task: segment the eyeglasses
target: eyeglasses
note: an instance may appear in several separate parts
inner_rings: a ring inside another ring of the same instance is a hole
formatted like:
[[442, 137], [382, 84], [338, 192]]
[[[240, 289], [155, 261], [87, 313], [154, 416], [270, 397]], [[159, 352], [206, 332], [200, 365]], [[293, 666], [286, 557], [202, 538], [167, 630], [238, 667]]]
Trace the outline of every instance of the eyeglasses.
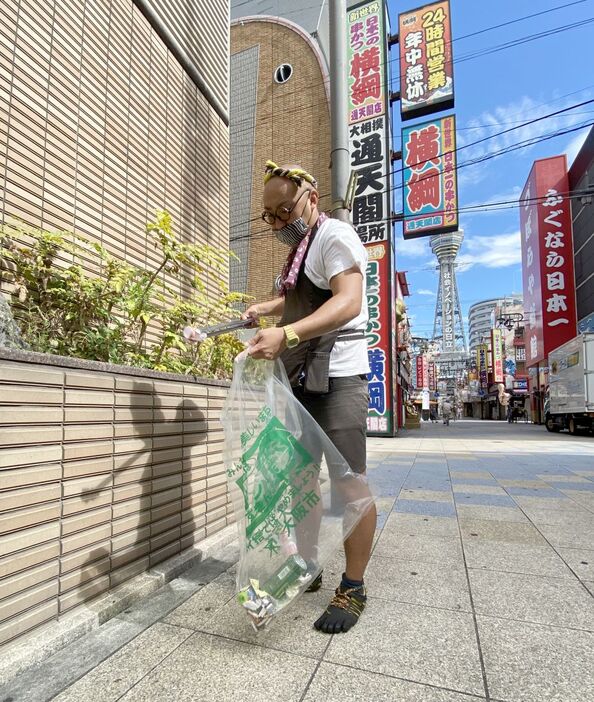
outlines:
[[274, 213], [264, 210], [261, 215], [262, 220], [269, 225], [273, 225], [277, 218], [278, 219], [283, 222], [287, 222], [289, 219], [291, 214], [299, 203], [304, 194], [311, 193], [311, 190], [307, 189], [300, 195], [291, 208], [279, 207]]

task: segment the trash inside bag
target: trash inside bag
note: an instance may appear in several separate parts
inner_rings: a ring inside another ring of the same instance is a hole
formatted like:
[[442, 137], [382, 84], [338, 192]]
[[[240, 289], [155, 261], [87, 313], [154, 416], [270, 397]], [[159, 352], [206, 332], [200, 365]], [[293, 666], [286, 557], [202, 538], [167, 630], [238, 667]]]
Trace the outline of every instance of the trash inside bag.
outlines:
[[373, 501], [365, 476], [354, 473], [323, 431], [293, 395], [281, 361], [254, 360], [244, 352], [235, 360], [233, 380], [222, 414], [225, 437], [224, 461], [239, 530], [240, 556], [237, 575], [238, 601], [245, 609], [255, 630], [263, 629], [277, 614], [300, 595], [336, 553]]

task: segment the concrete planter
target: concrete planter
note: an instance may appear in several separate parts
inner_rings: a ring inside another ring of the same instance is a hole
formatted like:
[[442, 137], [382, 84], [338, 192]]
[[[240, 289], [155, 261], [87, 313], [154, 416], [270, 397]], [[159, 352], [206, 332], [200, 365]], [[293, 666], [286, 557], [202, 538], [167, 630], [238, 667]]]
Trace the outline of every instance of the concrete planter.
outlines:
[[227, 383], [1, 348], [0, 353], [0, 644], [9, 645], [26, 633], [69, 612], [226, 527], [234, 520], [222, 458], [223, 432], [218, 420], [227, 390]]

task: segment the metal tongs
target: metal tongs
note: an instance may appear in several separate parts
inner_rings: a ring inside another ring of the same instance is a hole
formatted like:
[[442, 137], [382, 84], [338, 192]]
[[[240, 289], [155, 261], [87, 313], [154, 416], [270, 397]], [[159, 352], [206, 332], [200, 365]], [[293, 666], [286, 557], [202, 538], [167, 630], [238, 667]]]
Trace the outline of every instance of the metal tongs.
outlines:
[[185, 327], [183, 331], [183, 335], [185, 339], [191, 342], [199, 343], [204, 341], [208, 338], [217, 336], [237, 330], [252, 327], [256, 320], [249, 318], [247, 319], [239, 319], [233, 320], [208, 327], [201, 328]]

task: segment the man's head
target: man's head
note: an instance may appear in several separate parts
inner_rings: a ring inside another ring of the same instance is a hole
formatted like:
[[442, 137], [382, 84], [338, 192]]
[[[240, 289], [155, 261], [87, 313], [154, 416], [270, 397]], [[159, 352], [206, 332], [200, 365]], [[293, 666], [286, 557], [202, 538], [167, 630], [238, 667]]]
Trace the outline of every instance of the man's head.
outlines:
[[306, 171], [298, 165], [284, 165], [280, 167], [270, 161], [266, 165], [264, 180], [263, 209], [262, 218], [273, 230], [277, 231], [301, 218], [308, 227], [312, 227], [318, 219], [319, 213], [317, 208], [319, 200], [319, 195], [317, 189], [317, 181]]

